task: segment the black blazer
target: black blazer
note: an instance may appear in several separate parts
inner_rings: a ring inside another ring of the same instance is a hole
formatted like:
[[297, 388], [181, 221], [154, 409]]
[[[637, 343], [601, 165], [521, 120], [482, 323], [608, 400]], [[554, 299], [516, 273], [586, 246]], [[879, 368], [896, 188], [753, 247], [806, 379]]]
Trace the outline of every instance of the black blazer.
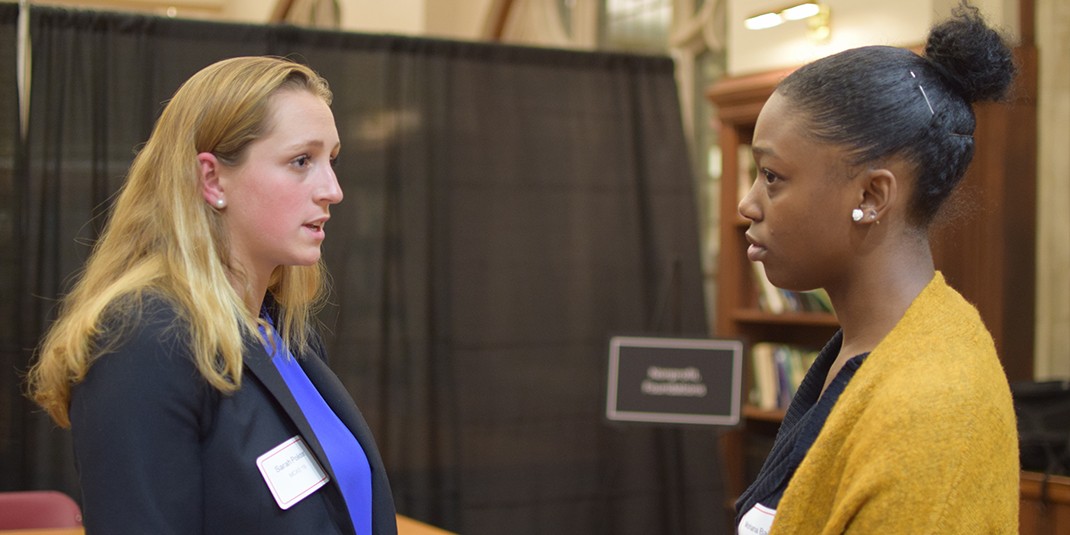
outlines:
[[[213, 535], [262, 534], [355, 534], [328, 458], [258, 338], [245, 340], [242, 388], [227, 396], [207, 384], [194, 366], [182, 325], [173, 308], [158, 299], [146, 298], [140, 322], [102, 342], [115, 345], [92, 364], [84, 380], [73, 386], [70, 411], [75, 455], [82, 491], [82, 506], [87, 535], [139, 534]], [[311, 355], [295, 355], [313, 384], [366, 451], [372, 473], [374, 535], [396, 535], [395, 509], [385, 469], [368, 426], [343, 385], [325, 363], [321, 344]], [[256, 465], [256, 458], [295, 435], [300, 434], [333, 480], [287, 510], [280, 509]]]

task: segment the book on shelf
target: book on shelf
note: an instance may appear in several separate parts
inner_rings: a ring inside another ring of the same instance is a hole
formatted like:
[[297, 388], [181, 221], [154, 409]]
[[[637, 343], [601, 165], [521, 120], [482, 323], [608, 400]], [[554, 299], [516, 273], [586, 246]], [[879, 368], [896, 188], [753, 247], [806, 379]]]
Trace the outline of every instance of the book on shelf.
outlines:
[[833, 313], [833, 308], [826, 292], [822, 289], [800, 292], [792, 291], [779, 288], [772, 284], [765, 272], [764, 265], [759, 262], [751, 262], [758, 291], [758, 301], [759, 309], [765, 312], [776, 314], [788, 312], [802, 312]]
[[801, 383], [804, 376], [817, 357], [819, 352], [793, 345], [771, 342], [754, 343], [751, 349], [752, 368], [753, 374], [749, 399], [752, 405], [764, 410], [786, 409]]
[[773, 353], [775, 344], [769, 343], [756, 343], [751, 350], [753, 380], [750, 392], [750, 403], [762, 409], [771, 410], [777, 408], [779, 387]]
[[785, 312], [787, 307], [784, 296], [779, 289], [772, 284], [766, 275], [764, 265], [760, 262], [751, 262], [758, 288], [759, 293], [758, 298], [759, 309], [766, 312], [777, 314]]

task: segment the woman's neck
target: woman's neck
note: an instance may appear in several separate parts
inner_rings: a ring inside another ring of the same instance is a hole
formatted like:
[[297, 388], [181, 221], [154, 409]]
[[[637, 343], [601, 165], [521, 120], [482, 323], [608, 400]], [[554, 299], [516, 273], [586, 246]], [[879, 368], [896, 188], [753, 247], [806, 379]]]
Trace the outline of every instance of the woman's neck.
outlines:
[[915, 299], [934, 277], [935, 269], [927, 240], [919, 240], [886, 254], [871, 256], [861, 260], [841, 286], [827, 289], [835, 309], [843, 334], [841, 353], [846, 358], [870, 351], [895, 327]]
[[230, 283], [245, 305], [247, 313], [253, 318], [258, 317], [263, 307], [268, 285], [268, 277], [241, 277], [236, 274], [232, 273], [230, 277]]

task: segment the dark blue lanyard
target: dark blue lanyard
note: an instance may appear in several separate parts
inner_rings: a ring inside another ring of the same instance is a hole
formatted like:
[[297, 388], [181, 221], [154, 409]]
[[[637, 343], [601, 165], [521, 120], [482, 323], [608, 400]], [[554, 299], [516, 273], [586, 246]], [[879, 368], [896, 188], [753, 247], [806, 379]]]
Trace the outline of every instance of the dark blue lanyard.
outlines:
[[345, 426], [325, 401], [287, 347], [283, 343], [268, 316], [269, 337], [267, 329], [261, 324], [260, 331], [273, 363], [282, 376], [321, 445], [333, 470], [354, 526], [358, 535], [371, 535], [372, 508], [371, 469], [365, 452], [350, 430]]

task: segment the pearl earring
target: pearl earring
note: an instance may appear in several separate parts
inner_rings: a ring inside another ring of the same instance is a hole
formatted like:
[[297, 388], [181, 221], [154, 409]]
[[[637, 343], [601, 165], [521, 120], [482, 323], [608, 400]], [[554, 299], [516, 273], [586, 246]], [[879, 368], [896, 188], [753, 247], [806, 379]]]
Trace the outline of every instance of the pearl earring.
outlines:
[[851, 217], [853, 222], [858, 222], [862, 220], [864, 215], [863, 211], [857, 207], [856, 209], [852, 210]]
[[215, 200], [215, 204], [216, 208], [221, 209], [225, 207], [226, 203], [224, 199], [220, 197]]

